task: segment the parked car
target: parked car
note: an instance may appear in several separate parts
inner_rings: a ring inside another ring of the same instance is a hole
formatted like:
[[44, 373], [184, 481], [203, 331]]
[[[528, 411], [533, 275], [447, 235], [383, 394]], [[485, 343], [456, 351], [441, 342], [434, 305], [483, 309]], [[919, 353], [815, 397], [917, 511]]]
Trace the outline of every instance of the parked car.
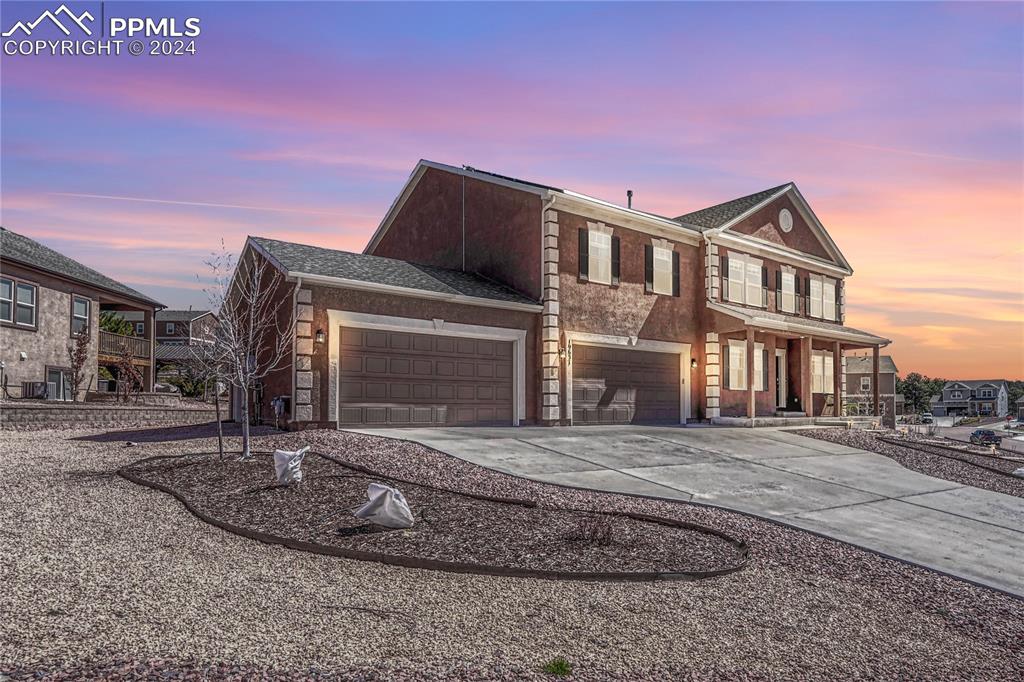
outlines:
[[1001, 436], [997, 435], [994, 430], [978, 429], [973, 431], [970, 437], [970, 441], [972, 444], [983, 445], [991, 445], [989, 444], [999, 445], [1001, 441]]
[[934, 422], [933, 415], [930, 413], [925, 413], [921, 415], [921, 424], [933, 424]]

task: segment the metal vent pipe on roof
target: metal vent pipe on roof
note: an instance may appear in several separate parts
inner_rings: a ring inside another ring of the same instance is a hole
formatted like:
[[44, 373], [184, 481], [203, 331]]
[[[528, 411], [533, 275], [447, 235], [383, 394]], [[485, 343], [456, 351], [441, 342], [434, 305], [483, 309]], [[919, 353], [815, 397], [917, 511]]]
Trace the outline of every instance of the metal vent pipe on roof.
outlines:
[[627, 208], [631, 208], [632, 204], [633, 190], [629, 189], [627, 189]]

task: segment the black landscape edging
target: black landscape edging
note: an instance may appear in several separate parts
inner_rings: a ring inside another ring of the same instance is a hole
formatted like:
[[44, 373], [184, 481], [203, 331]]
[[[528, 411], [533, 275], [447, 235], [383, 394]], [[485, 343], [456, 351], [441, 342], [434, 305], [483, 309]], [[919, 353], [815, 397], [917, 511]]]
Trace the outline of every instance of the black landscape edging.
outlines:
[[[417, 569], [435, 570], [466, 574], [562, 580], [623, 582], [646, 582], [668, 580], [692, 581], [726, 575], [743, 569], [749, 564], [750, 552], [746, 542], [736, 539], [717, 529], [667, 518], [627, 512], [600, 512], [567, 509], [563, 511], [583, 511], [628, 517], [639, 520], [708, 533], [726, 540], [739, 552], [740, 560], [735, 566], [707, 571], [613, 572], [585, 572], [514, 568], [494, 565], [474, 564], [410, 557], [329, 546], [265, 533], [220, 520], [196, 508], [185, 496], [169, 486], [149, 480], [129, 470], [154, 461], [176, 459], [216, 453], [190, 453], [185, 455], [158, 455], [142, 459], [118, 469], [118, 475], [135, 484], [155, 489], [173, 496], [190, 512], [204, 522], [229, 532], [268, 544], [282, 545], [289, 548], [314, 553]], [[524, 501], [485, 497], [431, 486], [421, 486], [469, 497], [512, 504], [522, 504]], [[385, 479], [400, 480], [359, 466], [358, 471]], [[315, 453], [343, 466], [348, 465], [319, 453]], [[411, 481], [399, 481], [413, 485], [422, 485]]]
[[1000, 469], [982, 464], [960, 457], [929, 451], [923, 448], [936, 448], [950, 451], [965, 455], [971, 455], [981, 457], [994, 457], [989, 455], [960, 450], [948, 446], [925, 443], [920, 444], [877, 436], [876, 439], [889, 444], [903, 447], [930, 455], [957, 461], [989, 471], [1019, 481], [1024, 481], [1022, 478]]

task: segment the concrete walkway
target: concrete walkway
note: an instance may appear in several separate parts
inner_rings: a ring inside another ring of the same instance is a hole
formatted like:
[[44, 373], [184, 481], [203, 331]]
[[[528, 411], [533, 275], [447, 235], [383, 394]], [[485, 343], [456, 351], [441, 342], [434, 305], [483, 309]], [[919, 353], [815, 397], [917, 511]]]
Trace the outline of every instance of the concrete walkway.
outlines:
[[883, 456], [774, 429], [647, 427], [554, 427], [363, 430], [367, 433], [412, 440], [491, 469], [546, 482], [712, 504], [786, 522], [898, 558], [1024, 596], [1024, 499], [965, 486], [915, 473]]

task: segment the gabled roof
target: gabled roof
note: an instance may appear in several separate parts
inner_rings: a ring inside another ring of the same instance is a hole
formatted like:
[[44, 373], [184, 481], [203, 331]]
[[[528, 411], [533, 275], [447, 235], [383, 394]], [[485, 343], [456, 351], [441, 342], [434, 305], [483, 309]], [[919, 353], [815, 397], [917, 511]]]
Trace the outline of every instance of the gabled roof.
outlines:
[[147, 296], [34, 240], [4, 228], [0, 227], [0, 258], [11, 261], [69, 279], [74, 280], [160, 308], [162, 304]]
[[1006, 380], [1000, 379], [996, 379], [992, 380], [956, 380], [947, 382], [944, 386], [943, 391], [958, 384], [966, 387], [972, 390], [975, 390], [985, 385], [989, 385], [995, 388], [998, 388], [1007, 384]]
[[472, 299], [540, 308], [539, 302], [503, 285], [477, 274], [411, 263], [406, 261], [364, 254], [360, 254], [260, 237], [249, 237], [248, 242], [273, 261], [289, 276], [297, 277], [328, 278], [343, 286], [363, 285], [381, 290], [393, 290], [397, 293], [421, 292], [431, 298], [444, 298], [460, 302], [470, 302], [461, 299]]
[[155, 317], [157, 322], [169, 322], [173, 321], [190, 322], [212, 312], [208, 310], [173, 310], [165, 309], [156, 313]]
[[781, 185], [679, 216], [674, 220], [708, 229], [715, 229], [724, 225], [775, 196], [792, 185], [792, 182]]
[[[846, 374], [873, 374], [873, 359], [869, 356], [846, 356]], [[899, 373], [891, 356], [885, 355], [879, 355], [879, 369], [880, 373], [890, 373], [894, 374]]]

